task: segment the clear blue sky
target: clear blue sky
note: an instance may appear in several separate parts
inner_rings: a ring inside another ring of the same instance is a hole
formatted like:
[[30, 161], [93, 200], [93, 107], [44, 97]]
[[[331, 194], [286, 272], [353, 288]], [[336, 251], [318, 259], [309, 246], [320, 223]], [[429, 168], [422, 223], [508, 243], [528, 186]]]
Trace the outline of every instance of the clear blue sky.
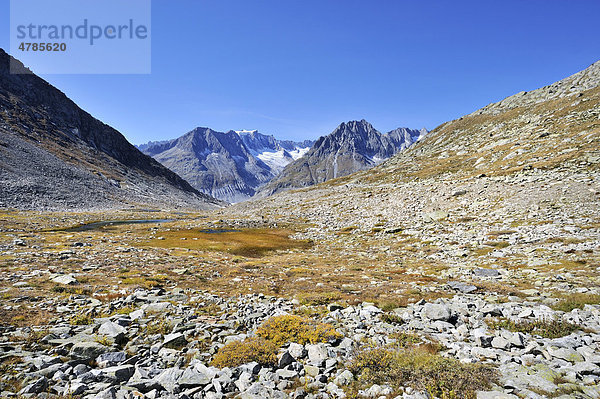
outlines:
[[[177, 137], [197, 126], [207, 126], [218, 130], [255, 129], [286, 139], [316, 138], [332, 131], [341, 121], [366, 118], [381, 132], [401, 126], [431, 128], [522, 90], [530, 90], [553, 82], [585, 68], [600, 58], [600, 0], [436, 1], [380, 0], [255, 0], [215, 1], [154, 0], [152, 4], [152, 75], [54, 75], [42, 76], [93, 115], [118, 129], [133, 143]], [[8, 0], [0, 0], [1, 27], [8, 26]], [[8, 50], [8, 27], [0, 32], [0, 46]]]

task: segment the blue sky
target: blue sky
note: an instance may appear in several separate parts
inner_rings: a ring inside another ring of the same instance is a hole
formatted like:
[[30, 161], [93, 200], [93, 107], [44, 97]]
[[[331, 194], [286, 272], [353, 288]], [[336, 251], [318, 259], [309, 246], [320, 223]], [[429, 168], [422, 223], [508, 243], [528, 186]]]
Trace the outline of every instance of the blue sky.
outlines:
[[[600, 34], [597, 27], [600, 8], [599, 0], [439, 1], [376, 0], [231, 0], [215, 1], [153, 0], [152, 5], [152, 73], [148, 75], [46, 75], [42, 76], [94, 116], [118, 129], [133, 143], [177, 137], [197, 126], [207, 126], [218, 130], [239, 129], [257, 129], [283, 139], [315, 138], [329, 133], [342, 121], [365, 118], [382, 132], [401, 126], [429, 129], [522, 90], [530, 90], [553, 82], [583, 69], [600, 58]], [[9, 0], [0, 0], [1, 26], [8, 26]], [[0, 31], [0, 47], [9, 50], [8, 28]]]

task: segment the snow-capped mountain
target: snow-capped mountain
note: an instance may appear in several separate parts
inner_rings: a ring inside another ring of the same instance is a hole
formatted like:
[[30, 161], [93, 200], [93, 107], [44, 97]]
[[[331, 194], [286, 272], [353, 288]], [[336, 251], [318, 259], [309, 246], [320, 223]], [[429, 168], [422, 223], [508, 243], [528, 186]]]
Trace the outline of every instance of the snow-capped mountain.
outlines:
[[304, 187], [320, 183], [333, 178], [340, 177], [375, 166], [400, 151], [405, 149], [422, 138], [429, 132], [425, 129], [417, 130], [405, 128], [399, 128], [384, 134], [374, 129], [372, 125], [365, 120], [342, 123], [332, 133], [317, 140], [311, 149], [302, 157], [287, 165], [277, 177], [260, 189], [260, 196], [267, 196], [286, 189]]
[[151, 156], [178, 174], [200, 191], [229, 202], [237, 202], [245, 200], [253, 196], [257, 189], [272, 179], [288, 164], [299, 158], [308, 151], [313, 142], [308, 140], [303, 142], [281, 141], [270, 135], [264, 135], [255, 130], [250, 131], [246, 130], [222, 132], [218, 132], [208, 128], [197, 128], [177, 139], [147, 143], [137, 146], [141, 151]]

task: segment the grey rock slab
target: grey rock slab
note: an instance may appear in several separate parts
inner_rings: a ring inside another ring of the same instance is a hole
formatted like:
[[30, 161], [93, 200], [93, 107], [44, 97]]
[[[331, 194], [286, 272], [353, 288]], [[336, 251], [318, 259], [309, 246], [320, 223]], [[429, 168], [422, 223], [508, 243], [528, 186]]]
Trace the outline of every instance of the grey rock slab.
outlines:
[[171, 303], [167, 302], [157, 302], [155, 303], [147, 304], [142, 306], [141, 310], [146, 314], [156, 313], [160, 313], [159, 314], [168, 312], [174, 309], [174, 307]]
[[285, 351], [279, 356], [278, 363], [278, 368], [284, 368], [289, 365], [296, 361], [295, 360], [293, 356], [288, 352], [290, 351]]
[[547, 378], [537, 374], [529, 375], [525, 377], [526, 382], [528, 386], [534, 388], [542, 390], [548, 392], [555, 392], [558, 388], [556, 384], [555, 384]]
[[334, 384], [338, 386], [345, 386], [350, 384], [354, 379], [352, 372], [348, 370], [345, 370], [337, 376], [333, 381]]
[[580, 362], [584, 361], [584, 357], [576, 351], [572, 349], [568, 348], [557, 348], [550, 346], [546, 349], [551, 356], [560, 359], [573, 363]]
[[84, 341], [75, 343], [71, 349], [71, 354], [77, 357], [88, 359], [95, 359], [103, 353], [107, 352], [111, 349], [97, 342]]
[[82, 383], [74, 382], [69, 385], [67, 389], [67, 393], [70, 395], [80, 395], [84, 393], [88, 388], [87, 384]]
[[[240, 392], [244, 392], [245, 391], [252, 386], [253, 382], [253, 376], [250, 372], [243, 371], [238, 378], [234, 383]], [[281, 370], [276, 370], [279, 371]]]
[[426, 303], [422, 310], [422, 316], [430, 320], [438, 320], [447, 321], [450, 319], [451, 315], [450, 309], [447, 306], [442, 304]]
[[492, 347], [497, 349], [508, 350], [510, 347], [510, 342], [506, 339], [502, 337], [497, 336], [492, 339], [491, 344]]
[[310, 344], [306, 345], [306, 350], [307, 348], [309, 362], [313, 364], [319, 364], [324, 361], [328, 358], [328, 350], [325, 344], [320, 343], [318, 344]]
[[423, 219], [427, 222], [438, 222], [448, 218], [449, 214], [447, 212], [441, 211], [433, 211], [435, 212], [431, 212], [425, 213], [423, 215]]
[[125, 334], [127, 333], [127, 329], [124, 327], [116, 323], [111, 321], [107, 321], [102, 324], [99, 328], [97, 332], [98, 334], [106, 337], [111, 339], [116, 343], [120, 343], [124, 342], [125, 338]]
[[512, 333], [509, 339], [510, 344], [518, 348], [524, 348], [527, 342], [526, 339], [525, 335], [519, 332], [515, 332], [517, 333]]
[[58, 284], [67, 285], [73, 285], [77, 284], [77, 280], [76, 279], [73, 275], [69, 274], [65, 274], [63, 275], [59, 275], [52, 278], [51, 281]]
[[116, 399], [118, 390], [116, 387], [110, 387], [108, 388], [103, 390], [94, 396], [94, 399]]
[[168, 348], [176, 348], [181, 347], [187, 345], [187, 341], [184, 336], [185, 335], [180, 332], [176, 332], [178, 333], [167, 334], [164, 338], [163, 345], [164, 346]]
[[127, 354], [124, 352], [108, 352], [102, 354], [96, 358], [96, 362], [99, 368], [103, 368], [115, 366], [123, 362], [127, 359]]
[[360, 309], [360, 313], [361, 317], [368, 318], [370, 318], [378, 314], [382, 313], [384, 312], [380, 309], [372, 305], [367, 305]]
[[305, 374], [312, 377], [316, 377], [319, 373], [319, 368], [315, 366], [307, 365], [305, 365], [304, 368]]
[[257, 362], [250, 362], [239, 366], [239, 368], [242, 372], [246, 371], [254, 375], [259, 374], [261, 367]]
[[179, 386], [178, 382], [183, 373], [183, 370], [176, 368], [170, 368], [165, 370], [153, 380], [169, 392], [173, 393]]
[[179, 385], [183, 387], [188, 387], [203, 386], [209, 384], [213, 376], [206, 373], [203, 373], [194, 367], [187, 367], [183, 372], [181, 376], [178, 381]]
[[22, 388], [19, 392], [20, 395], [33, 394], [39, 394], [47, 390], [48, 386], [48, 381], [46, 377], [40, 377], [40, 378]]
[[275, 374], [278, 378], [287, 380], [297, 378], [298, 376], [298, 372], [294, 370], [283, 369], [279, 369], [275, 371]]
[[296, 359], [302, 359], [307, 356], [307, 351], [304, 347], [304, 346], [297, 343], [290, 343], [287, 350], [292, 357]]
[[133, 375], [135, 371], [135, 367], [132, 365], [123, 365], [119, 366], [115, 366], [109, 367], [102, 369], [102, 374], [109, 377], [109, 378], [114, 379], [119, 383], [128, 381]]
[[477, 399], [518, 399], [518, 396], [511, 394], [498, 391], [477, 391], [476, 394], [477, 395]]
[[473, 285], [458, 281], [449, 281], [448, 284], [449, 287], [457, 291], [464, 293], [469, 293], [473, 292], [477, 290], [477, 287]]
[[481, 277], [496, 277], [500, 275], [499, 271], [495, 269], [482, 268], [478, 268], [473, 270], [473, 274], [476, 276]]
[[268, 398], [273, 399], [285, 399], [289, 396], [284, 392], [276, 390], [272, 388], [266, 386], [259, 382], [256, 382], [245, 391], [239, 394], [239, 399], [264, 399]]
[[573, 366], [573, 370], [582, 375], [593, 374], [597, 375], [600, 374], [600, 367], [593, 363], [584, 361], [582, 362], [577, 363]]

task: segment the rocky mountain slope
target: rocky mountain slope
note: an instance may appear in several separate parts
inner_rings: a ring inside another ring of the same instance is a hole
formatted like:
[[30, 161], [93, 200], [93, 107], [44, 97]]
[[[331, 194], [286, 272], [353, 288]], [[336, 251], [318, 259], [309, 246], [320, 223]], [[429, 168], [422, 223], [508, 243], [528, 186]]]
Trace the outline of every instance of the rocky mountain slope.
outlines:
[[[296, 278], [290, 285], [309, 282], [326, 292], [371, 292], [375, 301], [385, 302], [414, 295], [421, 305], [436, 307], [449, 303], [444, 297], [459, 298], [455, 293], [469, 294], [469, 299], [460, 306], [464, 313], [483, 305], [482, 323], [470, 333], [488, 335], [487, 343], [475, 337], [479, 347], [463, 351], [464, 339], [457, 324], [439, 335], [454, 341], [445, 343], [451, 357], [467, 362], [496, 364], [502, 382], [494, 394], [480, 394], [480, 398], [589, 398], [598, 397], [600, 374], [576, 371], [600, 362], [600, 356], [591, 361], [579, 356], [578, 344], [586, 341], [584, 326], [578, 330], [563, 329], [572, 317], [600, 311], [600, 61], [579, 73], [534, 91], [520, 93], [435, 128], [425, 139], [377, 167], [308, 188], [284, 192], [265, 199], [249, 201], [226, 210], [223, 218], [235, 218], [250, 214], [280, 223], [306, 223], [310, 226], [297, 238], [317, 240], [332, 256], [316, 274]], [[529, 340], [523, 352], [515, 348], [503, 353], [516, 333], [530, 332], [538, 338], [550, 335], [553, 328], [565, 336], [549, 340], [543, 350], [536, 350]], [[443, 331], [441, 323], [426, 321], [421, 324], [412, 304], [397, 310], [412, 327]], [[503, 308], [513, 300], [521, 304], [521, 311]], [[594, 343], [589, 353], [600, 354], [600, 343]], [[552, 313], [555, 308], [573, 314]], [[550, 323], [536, 332], [534, 327]]]
[[398, 152], [407, 148], [427, 134], [426, 130], [413, 130], [405, 128], [396, 129], [386, 134], [382, 134], [376, 130], [365, 120], [343, 123], [327, 136], [321, 137], [303, 157], [285, 167], [279, 176], [259, 191], [261, 196], [267, 196], [286, 189], [305, 187], [373, 167]]
[[139, 146], [144, 153], [153, 157], [167, 167], [176, 172], [198, 190], [227, 202], [237, 202], [245, 200], [253, 196], [258, 188], [273, 178], [288, 163], [296, 159], [309, 149], [305, 146], [313, 145], [311, 141], [299, 143], [288, 141], [280, 141], [269, 135], [264, 135], [254, 131], [240, 131], [218, 132], [208, 128], [197, 128], [180, 138], [168, 141], [152, 142]]
[[225, 133], [206, 128], [197, 128], [179, 138], [147, 147], [143, 152], [152, 156], [164, 165], [177, 173], [199, 190], [220, 199], [230, 202], [239, 202], [252, 196], [256, 188], [270, 180], [274, 176], [268, 166], [249, 152], [239, 135], [233, 131]]
[[600, 260], [600, 61], [581, 72], [541, 89], [515, 95], [438, 127], [420, 142], [375, 168], [311, 187], [278, 194], [268, 198], [239, 204], [225, 212], [234, 215], [253, 214], [282, 221], [310, 221], [312, 227], [301, 237], [324, 241], [341, 252], [374, 259], [385, 254], [398, 261], [406, 273], [416, 273], [436, 279], [447, 278], [469, 282], [478, 280], [470, 275], [474, 268], [493, 268], [512, 276], [502, 285], [505, 290], [532, 289], [547, 297], [571, 294], [576, 287], [582, 292], [599, 283], [596, 273]]
[[205, 208], [219, 205], [219, 201], [200, 193], [181, 178], [151, 158], [143, 154], [127, 141], [118, 131], [99, 121], [81, 109], [61, 92], [32, 73], [18, 75], [9, 73], [10, 56], [0, 49], [0, 207], [27, 209], [82, 209], [111, 207], [123, 205], [154, 205], [164, 207], [176, 207], [180, 206]]

